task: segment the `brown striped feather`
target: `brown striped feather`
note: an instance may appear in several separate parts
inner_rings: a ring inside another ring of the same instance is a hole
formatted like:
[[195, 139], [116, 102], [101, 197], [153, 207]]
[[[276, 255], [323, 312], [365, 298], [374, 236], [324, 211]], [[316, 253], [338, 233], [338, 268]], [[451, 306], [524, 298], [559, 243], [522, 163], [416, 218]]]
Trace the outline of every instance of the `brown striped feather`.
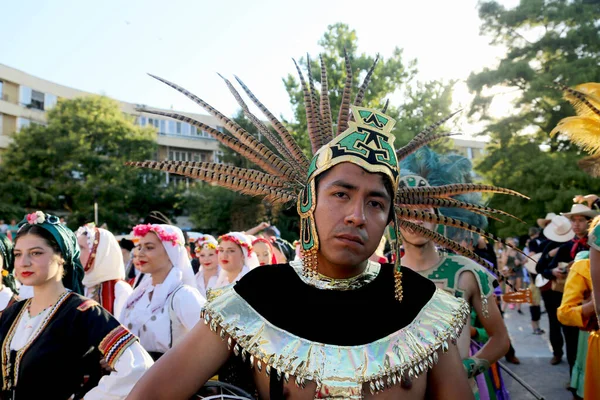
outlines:
[[344, 53], [346, 74], [346, 78], [341, 101], [338, 117], [337, 126], [337, 135], [338, 135], [345, 131], [348, 127], [349, 116], [352, 86], [352, 69], [349, 57], [347, 53], [346, 49], [344, 49]]
[[245, 115], [252, 123], [256, 127], [260, 133], [264, 135], [275, 148], [294, 170], [296, 179], [303, 179], [305, 172], [295, 161], [292, 155], [287, 148], [281, 142], [269, 129], [263, 122], [252, 113], [250, 111], [248, 107], [239, 93], [231, 83], [231, 82], [220, 74], [218, 74], [225, 82], [230, 91], [242, 109]]
[[403, 197], [415, 196], [430, 197], [446, 197], [475, 192], [483, 192], [504, 194], [517, 196], [526, 199], [530, 198], [518, 192], [508, 189], [489, 185], [464, 183], [462, 184], [452, 184], [428, 187], [411, 188], [407, 187], [398, 188], [398, 196]]
[[318, 143], [318, 149], [329, 142], [323, 133], [323, 124], [320, 111], [319, 96], [318, 96], [315, 88], [311, 62], [310, 56], [307, 53], [307, 62], [309, 90], [311, 98], [313, 113], [315, 119], [317, 131]]
[[274, 187], [285, 187], [286, 183], [278, 178], [269, 174], [266, 174], [260, 171], [246, 168], [242, 168], [220, 163], [187, 161], [178, 161], [167, 160], [155, 162], [166, 165], [175, 165], [183, 167], [201, 169], [222, 174], [228, 174], [242, 179], [246, 179], [253, 182]]
[[238, 178], [238, 177], [222, 173], [197, 168], [174, 164], [169, 164], [152, 161], [144, 162], [129, 162], [125, 165], [147, 168], [179, 175], [201, 180], [210, 183], [214, 183], [231, 190], [244, 194], [254, 196], [267, 196], [269, 200], [275, 203], [287, 203], [296, 200], [297, 196], [291, 191]]
[[312, 153], [315, 154], [320, 147], [320, 133], [318, 130], [315, 114], [316, 110], [313, 109], [313, 104], [311, 95], [301, 70], [294, 58], [293, 61], [296, 67], [303, 93], [304, 100], [306, 112], [307, 124], [308, 131], [309, 137], [311, 144]]
[[[187, 116], [177, 113], [148, 109], [139, 109], [138, 111], [167, 117], [184, 122], [188, 123], [207, 132], [222, 144], [228, 147], [258, 166], [266, 172], [270, 173], [277, 176], [286, 181], [290, 181], [292, 173], [288, 165], [280, 164], [275, 160], [269, 160], [234, 137], [223, 133], [201, 122]], [[286, 175], [285, 171], [289, 171], [289, 175]]]
[[501, 221], [489, 214], [497, 214], [513, 218], [525, 224], [525, 222], [509, 213], [485, 206], [465, 202], [450, 198], [440, 198], [418, 197], [399, 197], [396, 201], [396, 205], [409, 207], [430, 208], [428, 207], [439, 208], [461, 208]]
[[264, 105], [243, 82], [237, 75], [235, 78], [251, 100], [267, 118], [281, 138], [294, 158], [303, 169], [305, 176], [309, 166], [309, 161], [296, 141], [285, 127]]
[[[149, 74], [149, 75], [175, 89], [183, 94], [192, 100], [218, 119], [231, 134], [257, 153], [256, 154], [264, 156], [265, 161], [274, 162], [280, 166], [287, 163], [280, 158], [267, 147], [261, 143], [236, 123], [215, 109], [203, 100], [180, 86], [165, 79]], [[285, 167], [289, 174], [291, 167], [287, 166]]]
[[399, 219], [406, 220], [406, 219], [420, 221], [458, 228], [472, 232], [502, 244], [515, 250], [527, 257], [519, 248], [508, 243], [503, 239], [485, 231], [485, 230], [457, 219], [424, 211], [414, 209], [395, 207], [396, 214]]
[[399, 162], [403, 160], [411, 154], [418, 150], [420, 148], [427, 145], [432, 142], [437, 140], [443, 138], [460, 134], [458, 133], [443, 132], [435, 135], [420, 137], [415, 137], [408, 143], [404, 146], [396, 150], [397, 157]]
[[353, 104], [356, 106], [361, 106], [367, 89], [376, 66], [379, 60], [379, 53], [375, 59], [372, 65], [368, 71], [358, 91]]
[[320, 108], [321, 116], [323, 123], [322, 132], [324, 136], [328, 142], [332, 140], [334, 135], [330, 100], [329, 98], [328, 79], [326, 67], [324, 63], [322, 55], [319, 55], [320, 60], [321, 74], [321, 95]]

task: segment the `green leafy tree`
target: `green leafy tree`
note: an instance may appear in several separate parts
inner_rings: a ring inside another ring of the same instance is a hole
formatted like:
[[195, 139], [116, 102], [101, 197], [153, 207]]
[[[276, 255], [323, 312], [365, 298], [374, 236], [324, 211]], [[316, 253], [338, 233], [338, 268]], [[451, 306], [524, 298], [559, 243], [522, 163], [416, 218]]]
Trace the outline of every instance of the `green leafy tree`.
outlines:
[[47, 125], [32, 124], [14, 135], [14, 141], [3, 156], [1, 168], [5, 176], [11, 179], [3, 184], [17, 189], [24, 197], [8, 198], [11, 204], [31, 210], [42, 209], [68, 215], [68, 225], [72, 228], [93, 220], [93, 209], [94, 199], [99, 203], [99, 223], [106, 223], [113, 232], [124, 232], [150, 211], [157, 209], [165, 211], [172, 216], [176, 210], [179, 200], [175, 194], [175, 188], [164, 187], [164, 178], [158, 173], [124, 166], [125, 161], [151, 159], [156, 155], [156, 144], [153, 131], [134, 125], [133, 120], [122, 113], [117, 102], [106, 97], [94, 96], [61, 101], [49, 112]]
[[[491, 202], [531, 223], [549, 211], [557, 212], [569, 209], [573, 194], [600, 191], [600, 184], [588, 178], [577, 169], [576, 162], [581, 156], [580, 152], [562, 137], [550, 138], [548, 134], [561, 118], [575, 114], [570, 105], [561, 99], [561, 92], [549, 86], [557, 79], [570, 86], [589, 81], [600, 81], [600, 38], [598, 26], [600, 2], [587, 0], [522, 0], [516, 7], [508, 9], [496, 1], [485, 1], [479, 4], [479, 14], [482, 21], [481, 33], [490, 37], [493, 45], [505, 46], [507, 51], [496, 67], [473, 73], [468, 80], [469, 87], [476, 95], [469, 112], [475, 117], [490, 122], [485, 132], [491, 139], [486, 156], [476, 168], [492, 184], [510, 187], [532, 197], [532, 201], [527, 202], [496, 195]], [[493, 97], [489, 93], [495, 86], [517, 92], [514, 112], [504, 118], [494, 119], [489, 112]], [[526, 233], [527, 225], [508, 220], [504, 225], [495, 225], [501, 235]]]

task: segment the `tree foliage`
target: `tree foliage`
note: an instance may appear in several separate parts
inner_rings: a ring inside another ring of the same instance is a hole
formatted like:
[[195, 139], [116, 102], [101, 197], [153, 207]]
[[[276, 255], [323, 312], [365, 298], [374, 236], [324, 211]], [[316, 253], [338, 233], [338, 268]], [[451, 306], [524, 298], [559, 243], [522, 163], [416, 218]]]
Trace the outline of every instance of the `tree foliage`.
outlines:
[[[30, 210], [40, 209], [68, 215], [69, 227], [74, 228], [86, 222], [93, 221], [93, 206], [95, 198], [99, 205], [99, 223], [106, 223], [110, 229], [116, 232], [126, 231], [142, 217], [152, 210], [165, 210], [172, 216], [176, 209], [178, 201], [174, 188], [163, 187], [164, 178], [160, 174], [144, 170], [133, 169], [124, 165], [125, 161], [151, 159], [156, 153], [155, 132], [134, 125], [133, 120], [122, 113], [117, 102], [104, 97], [94, 96], [61, 101], [49, 112], [47, 125], [32, 124], [14, 135], [14, 141], [3, 156], [1, 169], [10, 180], [3, 183], [4, 192], [2, 197], [10, 204]], [[15, 198], [12, 188], [20, 194]]]
[[[574, 114], [571, 106], [561, 98], [561, 92], [551, 87], [553, 81], [558, 80], [570, 86], [589, 81], [600, 81], [600, 32], [599, 28], [600, 2], [587, 0], [522, 0], [516, 7], [509, 10], [496, 1], [484, 1], [479, 4], [479, 14], [482, 21], [481, 33], [491, 38], [491, 44], [505, 46], [507, 51], [496, 67], [471, 74], [468, 80], [469, 87], [476, 95], [470, 109], [470, 114], [490, 122], [485, 132], [491, 139], [486, 156], [476, 168], [492, 184], [510, 187], [532, 197], [530, 202], [497, 196], [491, 202], [531, 223], [548, 211], [558, 212], [570, 209], [573, 194], [600, 191], [600, 184], [577, 170], [576, 161], [582, 154], [562, 137], [550, 138], [548, 134], [561, 118]], [[497, 120], [490, 116], [490, 107], [493, 97], [489, 93], [493, 87], [502, 87], [506, 90], [514, 90], [518, 93], [513, 114]], [[501, 227], [497, 224], [498, 233], [504, 235], [525, 233], [528, 226], [509, 221]]]

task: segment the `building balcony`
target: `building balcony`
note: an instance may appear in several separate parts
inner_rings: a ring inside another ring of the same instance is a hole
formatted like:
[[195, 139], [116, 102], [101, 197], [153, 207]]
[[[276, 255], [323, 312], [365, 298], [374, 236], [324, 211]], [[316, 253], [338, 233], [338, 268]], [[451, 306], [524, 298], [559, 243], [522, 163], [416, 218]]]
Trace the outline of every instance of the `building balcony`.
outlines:
[[174, 134], [158, 133], [157, 136], [157, 143], [161, 146], [165, 146], [198, 150], [213, 151], [219, 150], [219, 142], [213, 138], [209, 138], [205, 137]]

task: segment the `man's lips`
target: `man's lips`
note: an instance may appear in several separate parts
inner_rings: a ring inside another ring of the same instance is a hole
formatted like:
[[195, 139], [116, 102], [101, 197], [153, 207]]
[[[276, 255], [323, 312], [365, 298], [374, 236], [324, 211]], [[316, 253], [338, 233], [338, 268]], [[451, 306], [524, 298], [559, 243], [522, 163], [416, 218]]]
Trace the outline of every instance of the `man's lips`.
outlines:
[[360, 236], [347, 234], [344, 234], [335, 236], [338, 239], [348, 242], [352, 242], [360, 245], [364, 245], [364, 241], [363, 240]]

